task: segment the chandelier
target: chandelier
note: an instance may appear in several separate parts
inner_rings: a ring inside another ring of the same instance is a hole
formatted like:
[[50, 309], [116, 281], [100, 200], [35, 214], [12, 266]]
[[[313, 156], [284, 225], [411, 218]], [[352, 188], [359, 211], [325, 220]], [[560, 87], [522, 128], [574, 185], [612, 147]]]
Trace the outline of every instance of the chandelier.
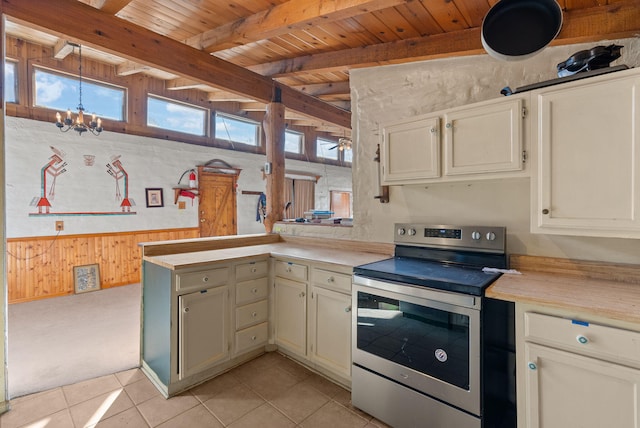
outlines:
[[100, 117], [98, 119], [94, 113], [88, 123], [84, 123], [84, 107], [82, 103], [82, 49], [81, 45], [71, 44], [74, 48], [78, 46], [79, 52], [79, 76], [78, 80], [79, 84], [79, 103], [77, 107], [77, 114], [75, 120], [72, 116], [71, 109], [67, 110], [64, 120], [59, 112], [56, 113], [56, 126], [63, 132], [67, 132], [72, 129], [81, 135], [85, 132], [88, 131], [95, 135], [99, 135], [103, 130]]
[[352, 149], [352, 141], [350, 138], [344, 137], [343, 138], [339, 138], [337, 147], [339, 151], [350, 150]]

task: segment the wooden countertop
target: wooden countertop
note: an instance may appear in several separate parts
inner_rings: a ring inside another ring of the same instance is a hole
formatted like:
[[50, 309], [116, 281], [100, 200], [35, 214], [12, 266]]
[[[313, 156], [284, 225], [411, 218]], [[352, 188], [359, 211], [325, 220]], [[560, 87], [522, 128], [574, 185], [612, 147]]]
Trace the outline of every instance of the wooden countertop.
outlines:
[[510, 266], [523, 274], [504, 274], [487, 289], [486, 296], [494, 298], [521, 303], [542, 305], [600, 316], [607, 318], [636, 323], [640, 323], [640, 265], [616, 264], [527, 256], [512, 256]]
[[303, 245], [287, 242], [280, 242], [271, 244], [249, 245], [240, 247], [216, 249], [192, 252], [151, 256], [144, 256], [143, 260], [174, 270], [179, 269], [203, 266], [212, 262], [235, 261], [250, 259], [262, 256], [268, 256], [292, 258], [306, 261], [331, 264], [351, 267], [373, 262], [384, 259], [389, 258], [390, 254], [367, 252], [359, 250], [330, 248], [322, 246]]

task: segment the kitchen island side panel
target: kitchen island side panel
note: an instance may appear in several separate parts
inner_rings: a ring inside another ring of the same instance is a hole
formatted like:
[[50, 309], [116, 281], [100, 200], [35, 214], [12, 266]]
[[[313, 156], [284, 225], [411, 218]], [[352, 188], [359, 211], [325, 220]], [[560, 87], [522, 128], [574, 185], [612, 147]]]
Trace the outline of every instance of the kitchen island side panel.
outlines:
[[170, 355], [171, 333], [171, 274], [170, 270], [148, 262], [143, 262], [143, 323], [142, 358], [164, 384], [168, 385], [170, 381]]

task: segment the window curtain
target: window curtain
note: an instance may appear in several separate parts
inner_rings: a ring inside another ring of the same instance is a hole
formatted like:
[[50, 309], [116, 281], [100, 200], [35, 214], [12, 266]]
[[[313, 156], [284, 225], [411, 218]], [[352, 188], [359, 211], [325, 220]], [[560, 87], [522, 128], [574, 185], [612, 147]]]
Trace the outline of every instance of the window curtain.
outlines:
[[285, 200], [285, 208], [290, 201], [291, 203], [290, 207], [286, 208], [284, 213], [286, 218], [297, 218], [304, 217], [304, 212], [309, 211], [314, 209], [315, 201], [315, 182], [311, 180], [296, 180], [288, 178], [285, 178], [285, 188], [284, 192]]

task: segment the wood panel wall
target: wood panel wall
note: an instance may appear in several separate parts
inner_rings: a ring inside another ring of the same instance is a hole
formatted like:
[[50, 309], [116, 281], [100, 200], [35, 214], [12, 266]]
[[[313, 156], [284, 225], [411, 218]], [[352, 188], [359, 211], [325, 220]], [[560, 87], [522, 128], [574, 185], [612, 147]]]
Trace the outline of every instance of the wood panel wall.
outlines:
[[74, 266], [98, 263], [100, 267], [101, 288], [108, 288], [141, 282], [141, 250], [138, 244], [144, 242], [197, 238], [199, 234], [198, 228], [156, 230], [116, 233], [20, 238], [7, 239], [7, 275], [8, 303], [15, 303], [68, 295], [75, 292], [73, 273]]

